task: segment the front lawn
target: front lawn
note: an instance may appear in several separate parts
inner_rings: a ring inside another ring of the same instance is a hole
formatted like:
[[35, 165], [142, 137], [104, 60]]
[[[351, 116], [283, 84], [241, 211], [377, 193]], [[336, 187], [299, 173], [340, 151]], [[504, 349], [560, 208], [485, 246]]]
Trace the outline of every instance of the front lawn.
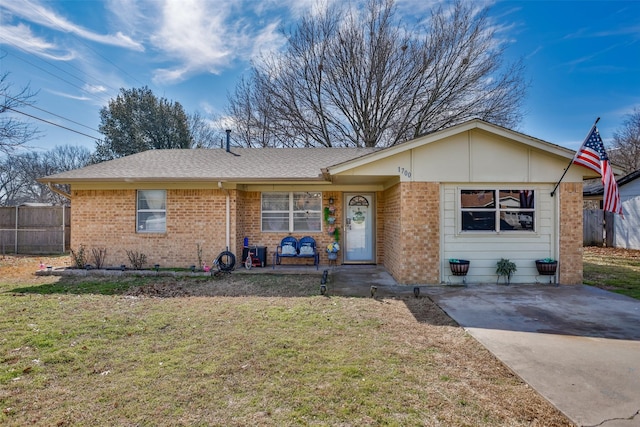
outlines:
[[640, 250], [632, 250], [612, 248], [590, 247], [585, 247], [583, 256], [584, 280], [585, 284], [591, 285], [635, 298], [640, 300]]
[[21, 278], [4, 258], [0, 263], [0, 424], [12, 426], [121, 425], [283, 426], [290, 425], [564, 426], [572, 424], [548, 402], [518, 378], [427, 298], [383, 299], [320, 296], [318, 276], [270, 276], [230, 274], [219, 278], [138, 278], [115, 283], [113, 278], [36, 277], [32, 274], [38, 261], [23, 261], [30, 272]]

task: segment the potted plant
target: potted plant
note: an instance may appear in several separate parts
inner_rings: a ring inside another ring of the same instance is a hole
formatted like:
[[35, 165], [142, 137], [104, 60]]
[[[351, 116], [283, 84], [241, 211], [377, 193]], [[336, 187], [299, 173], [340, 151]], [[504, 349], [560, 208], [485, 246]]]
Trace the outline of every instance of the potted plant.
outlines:
[[339, 243], [337, 242], [331, 242], [327, 247], [328, 260], [336, 260], [337, 258], [337, 254], [340, 249]]
[[452, 257], [449, 261], [451, 271], [454, 276], [466, 276], [470, 265], [470, 261], [461, 259], [453, 259]]
[[540, 259], [535, 261], [537, 270], [540, 275], [555, 275], [556, 273], [558, 261], [551, 258]]
[[516, 264], [508, 259], [503, 258], [497, 263], [496, 273], [498, 276], [497, 284], [499, 281], [501, 276], [505, 276], [506, 281], [508, 286], [510, 283], [510, 279], [512, 275], [517, 269]]

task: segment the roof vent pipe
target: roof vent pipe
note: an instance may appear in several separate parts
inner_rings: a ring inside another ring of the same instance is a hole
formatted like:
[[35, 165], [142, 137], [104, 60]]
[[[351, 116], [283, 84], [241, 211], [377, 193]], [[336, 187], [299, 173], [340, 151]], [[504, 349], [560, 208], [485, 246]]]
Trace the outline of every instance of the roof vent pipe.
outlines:
[[230, 139], [231, 129], [227, 129], [226, 132], [226, 152], [230, 152]]

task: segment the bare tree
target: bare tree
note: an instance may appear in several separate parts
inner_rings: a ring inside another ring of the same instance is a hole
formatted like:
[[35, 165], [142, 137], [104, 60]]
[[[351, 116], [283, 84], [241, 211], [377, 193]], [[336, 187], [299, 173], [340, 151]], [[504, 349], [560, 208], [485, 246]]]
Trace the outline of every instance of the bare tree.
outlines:
[[0, 158], [0, 206], [13, 206], [18, 205], [26, 201], [22, 199], [24, 183], [21, 178], [21, 171], [19, 162], [16, 160], [16, 156], [5, 156]]
[[623, 124], [622, 128], [614, 132], [613, 137], [613, 141], [609, 151], [610, 158], [612, 162], [622, 167], [627, 174], [640, 169], [640, 108], [636, 107], [632, 113], [628, 114]]
[[210, 148], [216, 146], [220, 138], [221, 133], [212, 127], [198, 111], [187, 115], [189, 130], [192, 140], [191, 148]]
[[8, 80], [9, 72], [0, 74], [0, 153], [8, 154], [13, 152], [15, 148], [24, 144], [29, 141], [38, 138], [39, 131], [29, 122], [18, 120], [15, 114], [20, 114], [23, 107], [32, 105], [35, 103], [34, 99], [37, 93], [30, 90], [29, 85], [12, 93], [12, 85]]
[[[84, 147], [74, 146], [59, 146], [47, 152], [31, 152], [18, 155], [6, 156], [0, 163], [0, 205], [11, 206], [29, 202], [60, 204], [69, 204], [69, 200], [59, 194], [51, 191], [47, 185], [39, 183], [36, 179], [53, 174], [86, 166], [89, 162], [91, 157], [90, 151]], [[67, 184], [59, 188], [67, 193], [71, 190]]]
[[229, 110], [246, 145], [269, 146], [388, 146], [474, 118], [480, 118], [511, 128], [521, 120], [520, 109], [526, 88], [521, 62], [505, 66], [502, 61], [503, 50], [488, 19], [486, 9], [476, 10], [472, 3], [460, 1], [435, 8], [422, 26], [410, 27], [396, 17], [394, 0], [369, 0], [363, 12], [350, 7], [348, 3], [326, 7], [321, 13], [304, 17], [298, 25], [287, 34], [288, 43], [283, 53], [266, 57], [254, 66], [248, 80], [240, 82], [230, 102]]

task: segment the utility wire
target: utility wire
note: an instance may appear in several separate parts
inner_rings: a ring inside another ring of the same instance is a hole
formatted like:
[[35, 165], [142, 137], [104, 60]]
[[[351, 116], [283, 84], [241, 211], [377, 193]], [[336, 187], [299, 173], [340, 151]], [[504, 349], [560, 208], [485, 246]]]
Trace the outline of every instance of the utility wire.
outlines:
[[64, 126], [58, 124], [36, 116], [23, 112], [7, 106], [5, 108], [12, 111], [29, 117], [43, 122], [69, 131], [73, 132], [80, 135], [85, 136], [94, 140], [100, 143], [100, 139], [90, 135], [81, 132]]
[[[84, 80], [80, 77], [70, 72], [43, 58], [38, 56], [39, 60], [62, 72], [79, 81], [85, 85], [98, 89], [100, 87]], [[1, 37], [7, 45], [8, 44], [28, 55], [34, 56], [36, 55], [15, 44]], [[97, 84], [105, 87], [115, 92], [117, 89], [107, 84], [92, 76], [87, 76], [92, 78]], [[66, 65], [82, 74], [86, 74], [81, 70], [69, 61], [67, 61]], [[25, 59], [13, 54], [13, 57], [35, 67], [40, 68]], [[6, 55], [12, 54], [7, 50], [2, 49]], [[82, 88], [82, 90], [92, 95], [94, 94]], [[66, 81], [57, 76], [56, 77], [66, 82]]]
[[5, 93], [0, 92], [0, 95], [20, 103], [24, 105], [38, 110], [54, 116], [70, 122], [98, 133], [100, 133], [100, 131], [65, 117], [59, 115], [55, 113], [48, 111], [25, 102], [19, 99], [13, 97]]
[[57, 23], [52, 21], [49, 17], [45, 16], [41, 11], [30, 5], [31, 9], [37, 13], [41, 16], [48, 20], [58, 27], [62, 32], [67, 33], [74, 38], [84, 45], [89, 49], [102, 58], [107, 62], [125, 74], [129, 77], [137, 82], [142, 85], [145, 85], [143, 83], [123, 69], [106, 57], [99, 52], [94, 49], [82, 39], [78, 37], [73, 33], [62, 27]]
[[[75, 84], [53, 73], [48, 70], [33, 63], [25, 59], [14, 55], [14, 57], [21, 60], [34, 67], [39, 69], [44, 72], [70, 85], [84, 92], [89, 94], [102, 101], [108, 103], [109, 101], [101, 97], [96, 96], [82, 87]], [[19, 49], [25, 51], [18, 46], [14, 45], [13, 46]]]

